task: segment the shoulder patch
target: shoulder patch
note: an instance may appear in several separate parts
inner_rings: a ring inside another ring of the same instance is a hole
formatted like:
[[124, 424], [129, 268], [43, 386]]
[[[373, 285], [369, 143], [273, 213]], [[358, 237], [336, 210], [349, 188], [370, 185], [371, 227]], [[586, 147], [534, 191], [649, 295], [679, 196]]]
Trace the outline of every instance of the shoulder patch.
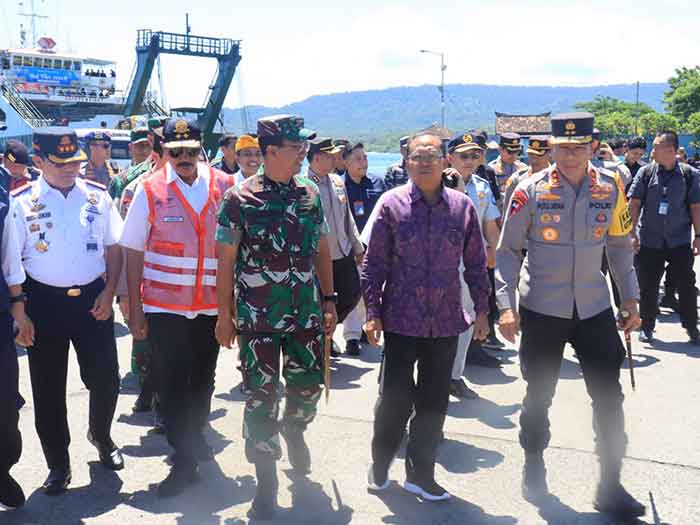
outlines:
[[88, 179], [83, 179], [86, 184], [100, 189], [104, 191], [108, 190], [106, 186], [98, 182]]
[[509, 212], [509, 217], [511, 217], [519, 212], [528, 204], [529, 198], [526, 192], [521, 189], [516, 189], [511, 198], [511, 202]]
[[10, 192], [10, 196], [14, 198], [19, 196], [25, 193], [35, 186], [37, 184], [34, 182], [30, 182], [26, 183], [20, 187], [15, 189]]

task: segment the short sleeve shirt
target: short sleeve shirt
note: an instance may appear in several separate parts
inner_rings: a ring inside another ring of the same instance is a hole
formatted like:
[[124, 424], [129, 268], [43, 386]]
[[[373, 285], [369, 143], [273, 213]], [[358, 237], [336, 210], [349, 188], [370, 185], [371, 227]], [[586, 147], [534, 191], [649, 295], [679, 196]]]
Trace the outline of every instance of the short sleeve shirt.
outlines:
[[480, 225], [483, 227], [484, 222], [497, 220], [501, 215], [492, 192], [490, 185], [487, 181], [476, 175], [472, 175], [465, 187], [465, 192], [471, 199], [476, 209]]
[[273, 181], [262, 173], [246, 179], [241, 185], [228, 189], [220, 208], [216, 238], [219, 242], [239, 245], [235, 269], [236, 313], [238, 328], [242, 333], [272, 333], [320, 330], [322, 325], [321, 304], [314, 263], [321, 237], [328, 234], [318, 187], [307, 177], [296, 176], [287, 185]]

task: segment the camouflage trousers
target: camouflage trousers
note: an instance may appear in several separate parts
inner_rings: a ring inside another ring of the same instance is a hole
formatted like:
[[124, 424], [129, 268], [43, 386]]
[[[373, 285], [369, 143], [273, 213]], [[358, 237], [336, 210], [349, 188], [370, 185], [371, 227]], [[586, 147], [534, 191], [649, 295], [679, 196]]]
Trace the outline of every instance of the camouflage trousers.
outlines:
[[286, 399], [283, 421], [284, 425], [295, 425], [303, 430], [315, 418], [322, 389], [323, 375], [323, 333], [315, 331], [272, 334], [240, 334], [242, 368], [246, 383], [251, 392], [245, 407], [243, 427], [243, 436], [246, 441], [246, 456], [250, 462], [255, 462], [258, 457], [273, 456], [276, 460], [281, 457], [278, 416], [279, 404], [278, 390], [281, 352], [283, 364], [282, 372], [286, 387]]

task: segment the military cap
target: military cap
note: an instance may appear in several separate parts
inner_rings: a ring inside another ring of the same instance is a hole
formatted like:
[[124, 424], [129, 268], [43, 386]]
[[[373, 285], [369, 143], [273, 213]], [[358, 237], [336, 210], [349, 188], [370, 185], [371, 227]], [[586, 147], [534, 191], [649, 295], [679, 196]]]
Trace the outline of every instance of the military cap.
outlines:
[[225, 146], [223, 147], [227, 146], [232, 143], [235, 145], [238, 139], [238, 136], [234, 134], [224, 134], [218, 139], [218, 144], [220, 147]]
[[449, 142], [447, 148], [448, 153], [452, 154], [474, 149], [484, 150], [486, 147], [486, 141], [482, 135], [473, 134], [472, 132], [468, 132], [464, 133], [459, 133], [452, 138]]
[[45, 127], [36, 129], [33, 135], [33, 152], [43, 157], [56, 164], [62, 164], [87, 160], [85, 153], [79, 148], [77, 136], [74, 130], [68, 127]]
[[333, 140], [331, 138], [317, 137], [310, 141], [309, 153], [314, 153], [323, 152], [333, 154], [344, 150], [344, 147], [337, 146], [333, 144]]
[[5, 147], [5, 159], [17, 164], [28, 166], [30, 165], [29, 156], [27, 147], [22, 143], [16, 140], [8, 140]]
[[149, 128], [142, 127], [131, 130], [130, 135], [130, 143], [134, 144], [146, 141], [148, 141]]
[[337, 149], [337, 151], [343, 151], [350, 143], [349, 139], [339, 138], [337, 139], [333, 139], [332, 143]]
[[519, 152], [521, 149], [521, 138], [520, 134], [507, 132], [500, 135], [499, 145], [504, 148], [511, 152]]
[[410, 136], [404, 136], [399, 139], [400, 148], [401, 147], [406, 147], [410, 138]]
[[169, 148], [176, 148], [180, 147], [191, 148], [197, 148], [201, 147], [201, 129], [197, 123], [193, 119], [177, 118], [171, 118], [166, 121], [163, 134], [164, 135], [163, 146]]
[[575, 112], [555, 115], [551, 118], [552, 134], [550, 140], [550, 144], [572, 143], [579, 144], [589, 144], [592, 140], [594, 115], [587, 112]]
[[300, 142], [316, 138], [316, 133], [311, 130], [304, 128], [304, 121], [303, 117], [292, 115], [274, 115], [259, 119], [257, 123], [257, 130], [259, 138], [279, 138], [286, 139], [293, 142]]
[[259, 148], [259, 144], [258, 139], [247, 134], [244, 134], [239, 137], [236, 142], [235, 147], [235, 151], [237, 152], [243, 149], [250, 148]]
[[551, 148], [549, 141], [549, 136], [540, 135], [530, 137], [527, 151], [528, 155], [542, 156], [549, 152]]
[[112, 138], [110, 133], [106, 131], [99, 130], [88, 133], [85, 137], [85, 143], [89, 145], [90, 143], [101, 141], [111, 143], [111, 138]]

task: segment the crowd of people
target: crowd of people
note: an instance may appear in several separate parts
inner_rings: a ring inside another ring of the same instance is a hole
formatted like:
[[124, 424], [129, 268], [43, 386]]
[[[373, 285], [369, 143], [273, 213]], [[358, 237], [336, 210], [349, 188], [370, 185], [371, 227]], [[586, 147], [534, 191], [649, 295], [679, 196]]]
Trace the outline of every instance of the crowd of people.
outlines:
[[[594, 507], [626, 518], [646, 512], [619, 481], [626, 444], [619, 370], [625, 355], [618, 329], [629, 333], [641, 327], [640, 339], [653, 344], [660, 280], [667, 273], [661, 306], [676, 309], [692, 343], [699, 344], [693, 259], [700, 251], [700, 174], [682, 155], [675, 132], [658, 133], [647, 164], [645, 138], [602, 142], [590, 113], [571, 113], [552, 116], [552, 135], [528, 137], [525, 164], [522, 137], [510, 132], [499, 136], [499, 158], [486, 163], [488, 133], [477, 129], [462, 131], [447, 141], [426, 130], [400, 139], [402, 159], [381, 177], [370, 173], [363, 143], [316, 135], [299, 116], [279, 115], [259, 119], [256, 134], [220, 137], [221, 160], [210, 165], [203, 159], [201, 130], [195, 121], [180, 118], [154, 119], [131, 131], [131, 167], [119, 173], [110, 162], [110, 132], [96, 131], [85, 138], [89, 156], [81, 150], [75, 131], [65, 127], [36, 129], [31, 153], [20, 142], [8, 141], [0, 174], [0, 326], [0, 503], [11, 508], [24, 505], [24, 493], [9, 471], [20, 458], [18, 367], [15, 343], [27, 348], [36, 425], [49, 473], [42, 488], [52, 496], [66, 491], [72, 479], [66, 409], [66, 372], [70, 344], [76, 351], [81, 377], [90, 393], [88, 438], [106, 469], [121, 470], [126, 464], [111, 432], [120, 386], [113, 309], [115, 299], [132, 335], [131, 370], [140, 382], [134, 412], [154, 412], [153, 424], [173, 449], [171, 472], [158, 486], [159, 497], [176, 497], [199, 479], [198, 465], [215, 457], [205, 438], [220, 347], [237, 347], [245, 402], [243, 428], [246, 459], [255, 466], [257, 488], [249, 515], [262, 519], [274, 516], [277, 505], [277, 462], [282, 456], [281, 434], [294, 472], [308, 476], [313, 462], [304, 435], [328, 382], [330, 358], [361, 355], [365, 345], [381, 346], [383, 358], [367, 482], [370, 493], [388, 488], [388, 472], [403, 439], [407, 437], [405, 490], [431, 502], [451, 498], [435, 478], [435, 460], [450, 395], [467, 401], [480, 396], [463, 379], [465, 366], [501, 367], [496, 324], [504, 339], [515, 344], [518, 332], [521, 370], [528, 387], [520, 417], [520, 442], [524, 451], [523, 496], [534, 501], [548, 493], [543, 455], [550, 438], [548, 417], [566, 342], [574, 346], [593, 404], [597, 451], [602, 469]], [[344, 348], [332, 341], [338, 323], [343, 323]]]

